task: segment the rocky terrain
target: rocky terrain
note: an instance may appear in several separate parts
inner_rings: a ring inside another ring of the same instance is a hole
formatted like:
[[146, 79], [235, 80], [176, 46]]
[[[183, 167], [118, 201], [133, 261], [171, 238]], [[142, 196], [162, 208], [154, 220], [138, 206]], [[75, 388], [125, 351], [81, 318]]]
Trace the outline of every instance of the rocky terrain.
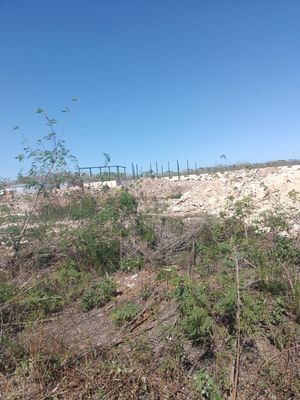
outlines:
[[294, 206], [300, 191], [300, 165], [292, 166], [270, 167], [255, 169], [243, 169], [235, 171], [228, 171], [221, 173], [195, 175], [191, 176], [189, 180], [185, 178], [179, 181], [174, 179], [147, 179], [141, 180], [133, 185], [132, 192], [138, 197], [144, 200], [144, 205], [152, 202], [155, 197], [164, 207], [165, 213], [175, 216], [194, 216], [202, 212], [212, 213], [217, 215], [222, 211], [227, 208], [230, 203], [247, 198], [252, 203], [256, 215], [264, 211], [282, 208], [286, 210]]

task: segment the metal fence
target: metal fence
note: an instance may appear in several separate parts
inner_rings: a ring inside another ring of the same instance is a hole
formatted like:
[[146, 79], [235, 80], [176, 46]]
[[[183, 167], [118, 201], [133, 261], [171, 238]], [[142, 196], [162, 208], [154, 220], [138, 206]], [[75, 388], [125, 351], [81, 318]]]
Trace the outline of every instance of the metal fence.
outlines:
[[103, 165], [105, 166], [82, 167], [79, 168], [79, 172], [82, 178], [84, 179], [85, 178], [89, 181], [98, 180], [103, 181], [118, 180], [122, 180], [120, 179], [126, 180], [127, 178], [126, 172], [126, 168], [125, 166], [117, 165]]
[[174, 178], [180, 180], [184, 176], [188, 178], [192, 175], [198, 175], [202, 169], [198, 169], [196, 161], [194, 164], [192, 169], [188, 160], [186, 160], [186, 165], [182, 169], [178, 160], [176, 160], [175, 168], [171, 170], [171, 165], [169, 160], [166, 165], [158, 164], [158, 162], [150, 163], [148, 168], [145, 169], [141, 166], [135, 163], [131, 163], [131, 170], [129, 175], [126, 170], [126, 166], [118, 165], [106, 165], [98, 166], [80, 167], [79, 170], [80, 174], [84, 181], [92, 182], [95, 181], [108, 181], [115, 180], [119, 181], [140, 179], [149, 177], [154, 178]]
[[131, 166], [131, 179], [138, 179], [147, 177], [158, 178], [175, 178], [179, 180], [184, 176], [188, 178], [192, 175], [196, 175], [196, 176], [200, 174], [201, 169], [198, 169], [196, 161], [192, 168], [188, 159], [184, 167], [180, 166], [179, 160], [176, 160], [175, 168], [171, 169], [169, 160], [166, 165], [160, 164], [157, 162], [149, 164], [149, 169], [144, 170], [136, 164], [132, 163]]

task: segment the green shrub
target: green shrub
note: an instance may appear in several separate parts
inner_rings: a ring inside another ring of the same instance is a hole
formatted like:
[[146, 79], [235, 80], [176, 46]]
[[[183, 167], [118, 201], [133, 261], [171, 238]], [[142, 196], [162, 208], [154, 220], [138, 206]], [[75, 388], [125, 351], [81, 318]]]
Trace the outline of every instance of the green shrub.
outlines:
[[84, 271], [81, 271], [76, 263], [72, 261], [67, 261], [54, 272], [52, 278], [56, 281], [58, 285], [63, 286], [65, 287], [66, 285], [71, 286], [77, 285], [81, 282], [86, 280], [88, 276], [88, 273]]
[[210, 338], [212, 333], [213, 325], [213, 319], [209, 315], [206, 309], [199, 307], [195, 306], [197, 307], [192, 308], [190, 312], [183, 318], [182, 325], [186, 334], [188, 338], [196, 342], [203, 343], [208, 342]]
[[143, 215], [139, 215], [136, 220], [136, 229], [137, 233], [141, 239], [148, 243], [150, 246], [154, 246], [156, 242], [156, 236], [154, 230], [154, 228], [148, 223], [147, 223], [146, 219]]
[[115, 281], [108, 279], [104, 280], [104, 281], [97, 285], [92, 286], [89, 290], [85, 292], [81, 300], [81, 307], [83, 311], [88, 311], [94, 308], [98, 307], [102, 307], [110, 301], [116, 294], [117, 287]]
[[178, 274], [175, 268], [173, 267], [165, 267], [167, 268], [162, 268], [159, 272], [156, 277], [156, 281], [165, 281], [170, 282], [178, 278]]
[[63, 302], [63, 296], [57, 293], [57, 289], [51, 280], [39, 283], [29, 291], [28, 291], [26, 295], [25, 300], [24, 310], [28, 316], [33, 319], [37, 319], [46, 315], [60, 310], [62, 306]]
[[144, 262], [143, 257], [136, 257], [132, 258], [127, 258], [124, 260], [122, 260], [121, 269], [124, 271], [131, 271], [137, 269], [141, 269], [143, 266]]
[[112, 317], [113, 323], [117, 326], [121, 326], [135, 317], [136, 317], [140, 310], [140, 306], [134, 303], [127, 303], [122, 305], [116, 309], [112, 312]]
[[16, 367], [18, 362], [24, 357], [25, 353], [24, 349], [18, 341], [2, 333], [0, 336], [0, 373], [11, 373]]
[[63, 206], [55, 204], [47, 204], [42, 207], [36, 217], [41, 221], [47, 222], [52, 221], [56, 221], [68, 218], [73, 220], [90, 219], [94, 217], [98, 210], [97, 202], [96, 198], [90, 195], [82, 195], [75, 197], [70, 200], [69, 204]]
[[128, 214], [131, 213], [135, 213], [137, 209], [137, 202], [134, 196], [129, 193], [129, 192], [125, 190], [121, 190], [119, 194], [118, 202], [119, 202], [120, 209], [124, 212]]
[[214, 308], [216, 312], [221, 318], [222, 322], [227, 324], [231, 331], [234, 327], [236, 320], [236, 311], [237, 297], [237, 293], [236, 286], [232, 286], [227, 287], [220, 289], [220, 297], [217, 302]]
[[75, 253], [74, 256], [76, 260], [86, 267], [95, 267], [101, 275], [106, 272], [110, 273], [116, 271], [120, 266], [120, 246], [119, 239], [114, 236], [113, 232], [108, 231], [108, 229], [104, 230], [95, 223], [94, 223], [84, 228], [77, 229], [75, 233], [75, 238], [73, 244]]
[[279, 259], [279, 260], [283, 262], [300, 263], [300, 250], [293, 244], [292, 240], [286, 237], [280, 236], [278, 236], [276, 240], [276, 246], [273, 252], [274, 253], [274, 257]]
[[6, 283], [0, 283], [0, 305], [5, 303], [11, 300], [13, 296], [15, 291], [13, 287], [10, 285]]
[[222, 396], [221, 393], [218, 388], [215, 384], [212, 378], [205, 370], [201, 369], [196, 374], [194, 378], [194, 386], [196, 391], [201, 395], [202, 399], [209, 400], [222, 400]]
[[276, 302], [273, 306], [272, 310], [268, 317], [268, 321], [273, 324], [276, 325], [278, 325], [282, 320], [284, 313], [284, 303], [281, 298], [278, 298]]
[[71, 202], [68, 208], [68, 214], [70, 218], [75, 220], [86, 219], [90, 219], [94, 217], [97, 212], [97, 201], [95, 197], [86, 195], [82, 197], [81, 197], [75, 201]]
[[58, 311], [72, 300], [80, 296], [86, 285], [89, 279], [89, 274], [84, 271], [80, 271], [75, 263], [71, 261], [69, 261], [60, 266], [60, 267], [45, 279], [37, 283], [28, 291], [24, 295], [20, 297], [23, 312], [22, 313], [23, 317], [28, 317], [31, 319], [36, 319]]
[[265, 299], [263, 295], [261, 294], [250, 293], [244, 292], [241, 297], [242, 304], [241, 311], [241, 330], [246, 334], [250, 335], [250, 336], [254, 333], [260, 332], [262, 326], [260, 325], [267, 319]]
[[207, 295], [203, 289], [197, 286], [188, 278], [177, 277], [175, 281], [176, 288], [174, 294], [181, 317], [182, 317], [181, 324], [187, 336], [195, 342], [204, 343], [210, 340], [212, 334], [213, 324], [213, 320], [208, 311], [209, 308]]
[[135, 215], [137, 210], [137, 202], [134, 196], [132, 196], [129, 192], [125, 190], [121, 190], [116, 196], [110, 198], [103, 204], [98, 216], [98, 220], [103, 223], [108, 222], [112, 222], [117, 225], [119, 225], [121, 219], [126, 216], [133, 214]]

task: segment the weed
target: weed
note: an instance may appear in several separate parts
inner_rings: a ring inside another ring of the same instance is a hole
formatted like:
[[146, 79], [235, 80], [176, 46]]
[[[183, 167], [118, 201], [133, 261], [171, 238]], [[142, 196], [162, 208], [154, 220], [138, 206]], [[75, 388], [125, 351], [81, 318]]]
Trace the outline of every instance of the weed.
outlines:
[[138, 269], [138, 270], [142, 268], [144, 263], [143, 257], [142, 257], [138, 256], [140, 257], [128, 258], [124, 259], [126, 260], [122, 260], [121, 267], [122, 270], [124, 271], [128, 271], [128, 272]]
[[112, 317], [113, 323], [117, 326], [121, 326], [127, 322], [131, 320], [137, 315], [140, 310], [140, 306], [134, 303], [126, 303], [116, 308], [112, 313]]
[[268, 319], [270, 323], [274, 325], [278, 325], [282, 320], [284, 313], [284, 311], [285, 309], [283, 300], [280, 298], [278, 298], [275, 304], [272, 309], [271, 313], [269, 315]]
[[198, 343], [204, 343], [211, 339], [210, 338], [212, 334], [213, 323], [213, 319], [209, 315], [206, 309], [202, 307], [197, 307], [197, 306], [190, 310], [188, 315], [183, 319], [182, 324], [185, 332], [190, 339]]
[[92, 286], [89, 290], [85, 292], [81, 300], [81, 307], [83, 311], [88, 311], [96, 307], [102, 307], [110, 301], [116, 295], [116, 291], [117, 287], [115, 281], [108, 279], [104, 280], [104, 281], [97, 285]]
[[141, 290], [140, 295], [140, 296], [143, 301], [147, 301], [151, 296], [153, 294], [153, 290], [150, 285], [145, 284], [145, 286], [144, 284]]
[[39, 353], [30, 359], [31, 375], [34, 381], [42, 385], [48, 386], [51, 382], [56, 381], [59, 377], [61, 372], [60, 371], [62, 363], [61, 356], [57, 353], [51, 352], [53, 353], [47, 354]]
[[278, 259], [283, 262], [300, 263], [300, 250], [293, 244], [292, 240], [286, 237], [280, 236], [278, 236], [275, 242], [275, 247], [273, 251], [274, 257]]
[[165, 281], [169, 282], [174, 280], [174, 278], [178, 278], [178, 274], [175, 268], [173, 267], [168, 267], [160, 270], [156, 277], [156, 280], [159, 281]]
[[208, 301], [207, 296], [203, 288], [198, 287], [191, 282], [188, 278], [177, 278], [175, 281], [176, 288], [174, 294], [182, 319], [181, 323], [184, 331], [191, 340], [200, 343], [204, 343], [210, 340], [213, 326], [213, 320], [207, 311], [208, 305]]
[[84, 271], [80, 271], [74, 262], [66, 262], [44, 280], [38, 282], [21, 297], [22, 312], [23, 318], [37, 319], [44, 316], [58, 311], [72, 300], [73, 300], [81, 294], [87, 284], [89, 277], [88, 273]]
[[75, 231], [75, 237], [72, 244], [74, 246], [73, 257], [86, 268], [90, 266], [95, 267], [100, 274], [104, 274], [106, 271], [110, 273], [117, 270], [120, 264], [120, 244], [118, 239], [108, 234], [110, 233], [101, 231], [96, 223], [93, 223], [86, 228], [80, 228]]
[[119, 196], [118, 200], [121, 211], [127, 214], [134, 213], [136, 212], [137, 208], [137, 202], [134, 196], [129, 193], [129, 192], [125, 190], [121, 190], [119, 194]]
[[0, 283], [0, 305], [5, 303], [11, 300], [13, 297], [15, 290], [12, 285], [8, 284], [3, 282], [4, 283]]
[[196, 391], [201, 395], [203, 399], [212, 400], [222, 400], [222, 396], [221, 393], [218, 388], [215, 384], [212, 378], [208, 373], [208, 372], [202, 369], [197, 372], [194, 378], [194, 386]]
[[9, 373], [14, 370], [25, 355], [24, 349], [18, 341], [12, 338], [7, 335], [1, 334], [0, 339], [0, 373]]
[[86, 194], [84, 195], [78, 196], [71, 198], [69, 203], [65, 206], [61, 206], [57, 204], [50, 203], [43, 206], [40, 210], [37, 217], [40, 220], [45, 222], [61, 220], [67, 218], [73, 220], [90, 219], [94, 217], [97, 212], [97, 202], [96, 198], [91, 195]]
[[155, 232], [152, 226], [149, 225], [146, 220], [145, 216], [139, 215], [136, 220], [136, 230], [138, 235], [146, 242], [151, 246], [154, 246], [156, 242], [156, 237]]
[[135, 339], [132, 344], [132, 352], [133, 358], [142, 363], [148, 363], [153, 359], [154, 353], [152, 348], [149, 344], [147, 337], [144, 337], [139, 339]]

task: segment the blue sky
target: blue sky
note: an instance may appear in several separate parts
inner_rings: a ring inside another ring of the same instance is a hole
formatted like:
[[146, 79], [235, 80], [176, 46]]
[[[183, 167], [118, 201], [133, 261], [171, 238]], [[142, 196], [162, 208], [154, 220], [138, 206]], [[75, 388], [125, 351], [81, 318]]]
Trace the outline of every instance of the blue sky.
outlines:
[[[42, 107], [59, 121], [58, 128], [81, 166], [103, 164], [102, 152], [110, 153], [112, 163], [128, 165], [133, 162], [145, 168], [156, 161], [165, 165], [169, 159], [174, 168], [178, 158], [183, 165], [187, 157], [192, 163], [205, 166], [221, 163], [220, 154], [226, 154], [228, 163], [243, 161], [264, 161], [274, 159], [299, 158], [300, 130], [300, 2], [289, 0], [206, 0], [80, 0], [0, 0], [0, 128], [1, 144], [0, 177], [14, 177], [21, 167], [13, 157], [21, 151], [20, 136], [12, 127], [18, 125], [22, 133], [33, 145], [37, 138], [46, 133], [46, 128], [41, 118], [35, 111], [37, 107]], [[68, 122], [60, 111], [74, 97], [78, 97], [78, 103]]]

